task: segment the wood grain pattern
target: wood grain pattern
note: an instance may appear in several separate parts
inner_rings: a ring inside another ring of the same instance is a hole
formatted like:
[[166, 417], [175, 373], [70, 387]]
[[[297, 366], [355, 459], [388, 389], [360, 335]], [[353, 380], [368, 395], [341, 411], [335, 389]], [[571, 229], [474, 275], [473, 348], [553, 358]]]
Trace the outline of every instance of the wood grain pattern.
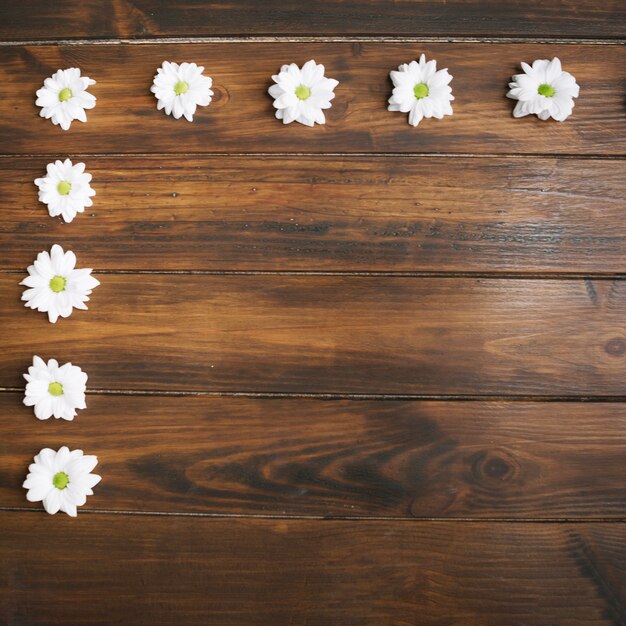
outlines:
[[[0, 275], [0, 323], [5, 337], [0, 373], [0, 386], [21, 386], [21, 376], [34, 354], [77, 362], [90, 374], [92, 387], [118, 389], [431, 394], [513, 394], [622, 395], [626, 393], [626, 281], [539, 280], [435, 279], [318, 276], [248, 275], [213, 276], [193, 275], [100, 275], [103, 284], [94, 291], [89, 311], [80, 311], [52, 326], [44, 313], [22, 309], [18, 274]], [[90, 266], [91, 258], [79, 258], [79, 266]]]
[[622, 624], [626, 619], [624, 588], [626, 553], [626, 527], [622, 524], [465, 524], [374, 521], [369, 522], [258, 520], [219, 520], [174, 517], [85, 515], [78, 521], [32, 513], [5, 513], [0, 545], [4, 565], [0, 583], [4, 589], [2, 611], [9, 624], [49, 625], [174, 623], [272, 626], [278, 624], [325, 626], [329, 624], [404, 626], [416, 624], [427, 626], [499, 626], [503, 624], [593, 626]]
[[97, 194], [94, 206], [67, 226], [61, 218], [51, 219], [32, 181], [45, 173], [47, 158], [0, 158], [0, 197], [4, 200], [0, 230], [0, 269], [22, 270], [31, 263], [35, 252], [61, 242], [80, 256], [89, 255], [98, 270], [265, 270], [507, 272], [626, 272], [626, 179], [622, 160], [473, 158], [381, 157], [187, 157], [182, 164], [177, 157], [85, 157]]
[[626, 407], [622, 404], [593, 403], [325, 401], [321, 400], [88, 395], [88, 407], [71, 424], [60, 420], [39, 423], [17, 393], [0, 393], [0, 502], [5, 506], [42, 508], [40, 504], [27, 504], [21, 485], [31, 459], [41, 448], [78, 447], [99, 457], [98, 473], [105, 477], [85, 509], [226, 514], [318, 515], [326, 517], [507, 518], [626, 518], [626, 479], [624, 456], [626, 445]]
[[243, 0], [215, 3], [198, 0], [171, 2], [159, 0], [59, 0], [53, 4], [36, 0], [4, 0], [0, 5], [0, 38], [7, 40], [27, 40], [112, 37], [131, 38], [135, 37], [253, 35], [352, 35], [465, 36], [469, 35], [596, 38], [605, 37], [624, 37], [625, 6], [618, 0], [608, 0], [602, 3], [592, 0], [542, 1], [528, 0], [522, 4], [513, 0], [375, 0], [364, 4], [355, 0], [317, 0], [314, 4], [301, 0], [293, 2]]
[[[480, 153], [626, 155], [626, 119], [623, 86], [626, 81], [626, 48], [617, 45], [461, 44], [301, 43], [215, 43], [211, 44], [107, 45], [0, 47], [0, 81], [9, 97], [0, 99], [0, 153], [62, 155], [68, 153], [225, 152], [317, 153], [321, 152]], [[505, 97], [510, 76], [519, 71], [519, 62], [559, 55], [565, 68], [575, 75], [582, 89], [573, 116], [565, 123], [512, 118], [513, 102]], [[295, 123], [286, 127], [273, 116], [272, 101], [267, 92], [272, 76], [284, 62], [304, 62], [311, 58], [325, 64], [328, 75], [340, 80], [326, 126], [311, 129]], [[455, 114], [443, 120], [426, 120], [416, 130], [408, 125], [406, 115], [385, 111], [391, 88], [389, 71], [425, 52], [454, 75]], [[215, 100], [197, 115], [193, 124], [169, 117], [156, 110], [156, 102], [149, 90], [156, 69], [165, 60], [192, 60], [205, 66], [214, 79]], [[98, 83], [90, 90], [98, 99], [97, 107], [88, 113], [88, 124], [75, 123], [67, 133], [39, 116], [34, 94], [45, 78], [58, 68], [77, 66]]]
[[[0, 623], [9, 626], [158, 625], [280, 626], [626, 626], [626, 210], [625, 3], [621, 0], [323, 0], [316, 2], [166, 0], [4, 0], [0, 7], [0, 167], [0, 329]], [[26, 499], [21, 485], [31, 459], [41, 448], [65, 445], [98, 455], [102, 480], [77, 519], [49, 515]], [[23, 308], [19, 283], [38, 252], [57, 242], [76, 252], [81, 267], [94, 267], [101, 282], [87, 310], [51, 326], [45, 315]], [[573, 115], [565, 124], [513, 118], [506, 84], [522, 62], [558, 56], [582, 87]], [[315, 58], [340, 83], [326, 126], [311, 129], [277, 122], [266, 88], [282, 63]], [[453, 74], [454, 116], [409, 127], [405, 115], [386, 112], [391, 70], [423, 52]], [[34, 355], [74, 362], [89, 374], [88, 408], [72, 422], [38, 421], [23, 403], [23, 376]], [[196, 61], [214, 78], [215, 101], [190, 124], [158, 113], [149, 86], [162, 60]], [[86, 162], [98, 193], [95, 206], [69, 225], [48, 217], [33, 184], [49, 160], [68, 157]], [[97, 107], [66, 133], [39, 117], [34, 93], [55, 69], [75, 66], [96, 81]]]

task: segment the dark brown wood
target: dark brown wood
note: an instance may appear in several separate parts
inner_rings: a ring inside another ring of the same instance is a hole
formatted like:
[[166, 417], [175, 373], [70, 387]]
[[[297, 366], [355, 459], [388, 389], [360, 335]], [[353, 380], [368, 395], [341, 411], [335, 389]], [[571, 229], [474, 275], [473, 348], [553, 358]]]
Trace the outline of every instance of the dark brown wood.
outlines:
[[[57, 158], [69, 152], [120, 153], [285, 152], [289, 153], [320, 152], [378, 153], [382, 152], [559, 154], [626, 155], [626, 121], [623, 86], [626, 81], [626, 47], [615, 45], [541, 45], [537, 44], [259, 43], [238, 43], [134, 45], [20, 46], [0, 47], [0, 82], [7, 97], [0, 98], [0, 150], [2, 154], [46, 154]], [[505, 97], [510, 76], [519, 71], [519, 63], [559, 55], [565, 68], [576, 76], [582, 90], [572, 117], [564, 123], [512, 117], [513, 102]], [[295, 123], [286, 127], [274, 117], [273, 103], [267, 92], [272, 76], [286, 61], [302, 63], [312, 58], [326, 65], [327, 75], [340, 80], [326, 126], [310, 128]], [[385, 107], [391, 91], [389, 71], [423, 53], [438, 60], [439, 67], [448, 67], [454, 78], [454, 115], [441, 120], [425, 120], [417, 129], [408, 125], [406, 114], [388, 112]], [[193, 123], [168, 117], [156, 110], [156, 102], [149, 90], [154, 75], [163, 60], [194, 61], [205, 66], [214, 79], [215, 101], [198, 113]], [[98, 83], [90, 90], [98, 99], [97, 107], [88, 113], [88, 123], [75, 122], [67, 133], [39, 116], [34, 93], [55, 69], [76, 66]]]
[[32, 457], [42, 448], [77, 447], [99, 456], [98, 471], [104, 478], [85, 509], [226, 514], [317, 515], [328, 517], [507, 518], [626, 518], [626, 476], [624, 460], [626, 445], [626, 407], [622, 404], [593, 403], [325, 401], [306, 399], [265, 399], [88, 395], [88, 407], [71, 423], [60, 420], [38, 421], [17, 392], [0, 394], [0, 440], [5, 448], [0, 456], [0, 502], [5, 506], [42, 508], [40, 504], [27, 503], [21, 485]]
[[622, 160], [484, 158], [310, 157], [189, 157], [182, 162], [178, 157], [85, 157], [97, 194], [94, 207], [68, 224], [49, 217], [46, 206], [38, 202], [34, 179], [44, 174], [47, 158], [0, 158], [0, 195], [3, 205], [0, 227], [1, 269], [22, 269], [31, 263], [34, 252], [61, 241], [81, 257], [89, 253], [98, 270], [266, 270], [508, 272], [626, 272], [626, 178]]
[[[626, 189], [626, 51], [623, 44], [626, 6], [622, 0], [321, 0], [317, 2], [166, 0], [6, 0], [0, 4], [0, 160], [0, 344], [0, 623], [10, 626], [151, 625], [292, 626], [626, 626]], [[57, 242], [77, 253], [80, 267], [93, 267], [101, 281], [87, 310], [51, 326], [45, 315], [23, 308], [19, 283], [36, 254]], [[42, 447], [63, 445], [98, 455], [102, 480], [77, 519], [47, 515], [20, 487], [32, 458]], [[506, 85], [522, 61], [558, 56], [582, 87], [573, 115], [565, 124], [513, 118]], [[266, 88], [283, 62], [324, 62], [328, 75], [341, 81], [326, 126], [311, 129], [277, 122]], [[453, 74], [454, 116], [409, 127], [405, 115], [386, 112], [390, 71], [423, 53]], [[38, 421], [22, 402], [25, 371], [35, 354], [81, 365], [89, 376], [88, 408], [73, 421]], [[163, 60], [198, 62], [214, 80], [215, 101], [190, 124], [159, 113], [148, 87]], [[98, 193], [94, 207], [69, 225], [48, 216], [33, 183], [50, 160], [68, 157], [86, 162]], [[97, 107], [66, 133], [39, 117], [34, 93], [54, 70], [75, 65], [96, 81]]]
[[[79, 362], [89, 374], [94, 388], [166, 390], [436, 394], [507, 394], [626, 395], [626, 340], [623, 323], [626, 316], [626, 281], [616, 280], [518, 280], [256, 275], [100, 275], [102, 283], [93, 293], [89, 311], [76, 311], [72, 317], [50, 325], [45, 314], [23, 308], [19, 274], [0, 275], [0, 326], [3, 330], [3, 357], [0, 367], [0, 386], [21, 386], [21, 375], [34, 354]], [[79, 257], [79, 266], [90, 267], [91, 257]]]
[[240, 0], [216, 3], [203, 0], [188, 0], [184, 2], [168, 2], [160, 0], [62, 0], [52, 3], [35, 0], [4, 0], [0, 5], [0, 38], [7, 40], [27, 40], [112, 37], [137, 38], [172, 36], [275, 35], [346, 35], [465, 36], [469, 35], [592, 38], [625, 36], [626, 11], [621, 1], [568, 0], [564, 2], [531, 0], [521, 3], [510, 0], [376, 0], [365, 4], [356, 0], [319, 0], [313, 3], [302, 0], [287, 3], [276, 0]]
[[625, 594], [626, 528], [623, 524], [523, 524], [367, 521], [247, 520], [83, 514], [78, 520], [33, 513], [4, 513], [0, 540], [2, 564], [0, 613], [8, 624], [49, 625], [140, 624], [167, 623], [274, 626], [278, 624], [325, 626], [331, 624], [405, 626], [417, 624], [428, 626], [500, 626], [504, 624], [590, 626], [623, 624], [626, 619]]

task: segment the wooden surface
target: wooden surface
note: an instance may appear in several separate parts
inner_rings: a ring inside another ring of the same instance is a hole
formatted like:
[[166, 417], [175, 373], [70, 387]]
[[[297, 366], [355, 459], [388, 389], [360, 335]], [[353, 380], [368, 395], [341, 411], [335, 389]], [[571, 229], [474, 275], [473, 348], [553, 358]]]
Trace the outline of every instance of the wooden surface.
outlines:
[[[62, 136], [63, 153], [188, 153], [221, 152], [317, 153], [332, 152], [367, 153], [430, 153], [626, 155], [626, 126], [623, 85], [626, 80], [626, 48], [618, 45], [571, 45], [454, 43], [274, 43], [224, 42], [207, 44], [1, 46], [0, 82], [12, 98], [0, 98], [1, 154], [45, 154], [58, 158]], [[556, 55], [581, 84], [581, 94], [569, 123], [546, 123], [536, 118], [513, 119], [514, 102], [505, 97], [512, 74], [520, 72], [520, 62]], [[340, 81], [325, 126], [313, 129], [297, 124], [285, 126], [275, 118], [271, 99], [267, 93], [273, 73], [292, 60], [302, 64], [311, 58], [325, 65], [327, 75]], [[444, 120], [428, 119], [415, 129], [408, 124], [406, 115], [385, 110], [392, 87], [388, 73], [422, 53], [435, 59], [453, 75], [454, 114]], [[214, 99], [209, 107], [196, 113], [193, 124], [173, 119], [156, 110], [156, 100], [149, 89], [157, 69], [164, 60], [193, 61], [206, 67], [213, 80]], [[87, 113], [87, 124], [77, 122], [63, 134], [47, 120], [39, 118], [34, 95], [46, 76], [61, 68], [77, 66], [98, 83], [89, 90], [98, 100], [95, 108]], [[29, 116], [29, 124], [14, 124], [15, 111]]]
[[564, 0], [558, 1], [527, 0], [523, 3], [511, 0], [370, 0], [366, 3], [355, 0], [327, 0], [284, 2], [277, 0], [230, 0], [217, 3], [200, 0], [171, 1], [153, 0], [63, 0], [54, 4], [37, 0], [4, 0], [0, 5], [0, 38], [12, 40], [71, 39], [82, 38], [135, 38], [242, 35], [379, 35], [420, 37], [429, 36], [492, 36], [568, 37], [584, 39], [624, 37], [625, 8], [621, 0]]
[[[54, 625], [381, 626], [626, 626], [626, 87], [625, 8], [619, 0], [499, 0], [228, 2], [138, 0], [10, 0], [0, 3], [0, 324], [0, 623], [10, 626]], [[21, 485], [34, 453], [64, 444], [98, 456], [102, 481], [76, 519], [46, 515], [39, 504], [28, 503]], [[102, 281], [85, 310], [51, 326], [44, 315], [24, 308], [19, 284], [37, 253], [59, 242]], [[582, 87], [572, 117], [564, 123], [512, 118], [506, 84], [522, 62], [558, 56]], [[283, 62], [322, 62], [339, 83], [326, 126], [311, 129], [275, 121], [267, 87]], [[454, 116], [409, 127], [405, 115], [386, 112], [390, 70], [424, 52], [453, 74]], [[73, 422], [37, 420], [23, 403], [23, 377], [34, 354], [80, 365], [89, 375], [87, 407]], [[162, 60], [196, 61], [214, 78], [215, 100], [190, 124], [158, 113], [149, 86]], [[66, 157], [85, 162], [97, 193], [94, 206], [69, 224], [48, 216], [33, 183], [51, 160]], [[38, 116], [34, 93], [55, 69], [75, 66], [96, 81], [97, 107], [66, 133]]]
[[[500, 626], [504, 624], [522, 624], [588, 626], [621, 624], [625, 621], [623, 585], [626, 559], [626, 536], [623, 525], [600, 523], [527, 524], [372, 521], [210, 519], [161, 516], [84, 515], [77, 525], [66, 519], [17, 512], [8, 517], [2, 537], [6, 558], [4, 580], [10, 579], [12, 593], [4, 595], [5, 612], [11, 623], [49, 624], [177, 623], [184, 614], [187, 623], [217, 623], [229, 626], [279, 624], [322, 626], [329, 624], [367, 624]], [[66, 542], [50, 541], [50, 535], [71, 537], [72, 559], [68, 559]], [[26, 556], [19, 547], [28, 544]], [[54, 565], [63, 562], [62, 572]]]
[[51, 327], [45, 315], [23, 307], [19, 274], [0, 274], [0, 324], [5, 335], [0, 373], [0, 386], [19, 386], [33, 354], [78, 362], [89, 374], [92, 388], [163, 391], [215, 391], [409, 394], [442, 395], [449, 394], [626, 396], [626, 282], [619, 280], [584, 280], [354, 277], [344, 276], [104, 274], [86, 312], [80, 311]]
[[[626, 408], [621, 403], [593, 404], [554, 402], [366, 401], [289, 398], [169, 397], [97, 394], [89, 397], [89, 409], [72, 423], [26, 421], [18, 392], [0, 395], [0, 477], [0, 498], [6, 506], [22, 507], [24, 459], [44, 446], [90, 448], [97, 440], [101, 474], [106, 478], [84, 508], [94, 510], [149, 512], [346, 517], [444, 518], [449, 519], [504, 517], [514, 519], [593, 518], [620, 519], [626, 515], [626, 477], [623, 466]], [[119, 446], [121, 432], [126, 445]]]
[[0, 227], [1, 269], [22, 270], [32, 262], [34, 251], [48, 249], [59, 240], [97, 270], [307, 271], [427, 272], [542, 272], [611, 274], [626, 272], [626, 179], [622, 160], [544, 159], [412, 157], [188, 157], [182, 169], [178, 157], [87, 157], [83, 157], [98, 195], [94, 206], [68, 226], [60, 218], [50, 219], [45, 206], [37, 202], [37, 189], [31, 182], [45, 172], [47, 158], [0, 158], [0, 197], [4, 200]]

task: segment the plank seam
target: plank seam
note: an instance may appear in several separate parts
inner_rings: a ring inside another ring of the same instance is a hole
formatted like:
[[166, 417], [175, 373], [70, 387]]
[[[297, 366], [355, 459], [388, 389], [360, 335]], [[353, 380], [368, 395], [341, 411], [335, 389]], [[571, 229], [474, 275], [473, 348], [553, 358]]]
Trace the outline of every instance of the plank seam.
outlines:
[[[292, 392], [234, 391], [216, 390], [210, 391], [190, 390], [156, 390], [89, 388], [86, 393], [92, 395], [140, 396], [153, 397], [197, 397], [267, 399], [311, 399], [337, 401], [341, 400], [362, 401], [434, 401], [449, 402], [453, 401], [476, 402], [531, 402], [562, 403], [626, 403], [626, 395], [560, 395], [538, 394], [533, 395], [513, 394], [428, 394], [368, 393], [314, 392]], [[24, 389], [20, 387], [0, 387], [0, 394], [23, 393]]]
[[29, 46], [63, 46], [96, 45], [100, 46], [121, 45], [203, 44], [260, 43], [373, 43], [396, 44], [409, 43], [413, 44], [436, 43], [509, 44], [572, 45], [624, 45], [626, 40], [620, 37], [612, 38], [509, 36], [426, 36], [417, 37], [378, 35], [346, 35], [324, 36], [315, 35], [285, 36], [256, 35], [247, 36], [234, 34], [206, 37], [184, 37], [126, 38], [103, 38], [20, 40], [0, 40], [0, 46], [10, 47]]
[[[622, 524], [626, 522], [626, 518], [622, 517], [609, 518], [601, 517], [590, 518], [576, 517], [548, 518], [528, 518], [494, 517], [477, 518], [467, 517], [418, 517], [386, 516], [349, 516], [303, 515], [259, 514], [239, 514], [196, 512], [143, 511], [96, 509], [81, 509], [81, 515], [87, 514], [94, 515], [113, 515], [175, 517], [197, 517], [213, 519], [272, 520], [309, 520], [333, 522], [341, 521], [350, 522], [380, 521], [391, 522], [424, 523], [488, 523], [577, 524], [608, 523]], [[24, 512], [36, 514], [47, 514], [43, 508], [20, 507], [14, 506], [0, 506], [0, 512], [6, 513], [13, 512]]]
[[[157, 158], [244, 158], [293, 158], [297, 157], [318, 158], [352, 158], [356, 159], [367, 158], [402, 158], [413, 159], [417, 158], [468, 159], [509, 159], [582, 160], [621, 161], [626, 159], [626, 154], [583, 154], [561, 153], [456, 153], [434, 152], [290, 152], [239, 152], [235, 153], [223, 152], [191, 152], [115, 153], [101, 153], [67, 152], [68, 155], [77, 158], [115, 158], [134, 159]], [[30, 159], [49, 158], [53, 153], [6, 153], [0, 155], [0, 159]]]
[[[468, 279], [503, 280], [558, 280], [569, 281], [592, 280], [626, 280], [626, 272], [539, 272], [478, 272], [400, 271], [342, 271], [272, 270], [182, 270], [104, 269], [92, 268], [94, 274], [103, 275], [157, 275], [218, 276], [277, 276], [300, 277], [340, 277], [407, 278], [413, 278], [417, 279], [434, 278], [445, 280]], [[0, 269], [0, 274], [11, 275], [25, 275], [25, 268]]]

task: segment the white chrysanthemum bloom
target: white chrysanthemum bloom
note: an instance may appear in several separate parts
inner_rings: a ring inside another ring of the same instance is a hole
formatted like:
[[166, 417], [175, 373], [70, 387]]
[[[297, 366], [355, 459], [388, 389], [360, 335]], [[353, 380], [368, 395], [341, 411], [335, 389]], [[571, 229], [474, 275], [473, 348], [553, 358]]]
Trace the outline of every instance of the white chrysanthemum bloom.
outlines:
[[87, 310], [86, 304], [93, 289], [101, 283], [91, 275], [92, 269], [75, 269], [76, 257], [74, 253], [70, 251], [65, 253], [60, 245], [54, 244], [50, 253], [44, 251], [39, 253], [33, 265], [28, 267], [29, 276], [19, 283], [29, 288], [24, 291], [21, 298], [25, 302], [25, 306], [48, 314], [49, 321], [54, 324], [59, 317], [65, 318], [71, 315], [73, 308]]
[[39, 200], [47, 205], [50, 216], [55, 217], [61, 215], [65, 222], [70, 223], [78, 212], [82, 213], [86, 207], [90, 207], [94, 204], [91, 198], [97, 194], [89, 184], [92, 178], [91, 174], [85, 172], [85, 164], [79, 162], [75, 166], [69, 158], [64, 161], [58, 160], [47, 165], [47, 176], [43, 178], [37, 178], [34, 182], [39, 188]]
[[63, 130], [68, 130], [73, 120], [87, 121], [85, 110], [94, 108], [96, 104], [96, 98], [91, 94], [87, 92], [89, 86], [96, 84], [96, 81], [86, 77], [81, 77], [80, 68], [70, 68], [63, 70], [59, 70], [50, 77], [45, 79], [44, 86], [36, 92], [37, 97], [36, 105], [41, 107], [40, 116], [52, 120], [53, 124], [60, 125]]
[[28, 501], [33, 502], [43, 501], [44, 508], [50, 514], [55, 514], [60, 510], [73, 517], [77, 516], [77, 507], [85, 504], [87, 495], [93, 495], [93, 487], [100, 482], [101, 476], [90, 473], [98, 463], [97, 457], [93, 455], [84, 455], [81, 449], [70, 451], [65, 445], [57, 451], [47, 448], [42, 449], [29, 467], [29, 472], [23, 485], [28, 491], [26, 497]]
[[157, 71], [151, 89], [158, 101], [157, 110], [165, 109], [165, 113], [177, 119], [183, 116], [192, 123], [197, 106], [208, 106], [212, 99], [213, 93], [211, 89], [212, 83], [212, 78], [202, 74], [204, 67], [191, 63], [177, 63], [165, 61]]
[[531, 114], [535, 114], [542, 120], [546, 120], [551, 117], [558, 121], [564, 121], [572, 112], [574, 105], [574, 100], [579, 94], [579, 87], [574, 77], [567, 72], [562, 71], [560, 60], [556, 57], [551, 60], [535, 60], [531, 67], [525, 62], [520, 63], [525, 73], [514, 75], [509, 85], [510, 91], [506, 94], [509, 98], [518, 100], [512, 115], [517, 118]]
[[324, 77], [325, 67], [321, 64], [316, 64], [313, 59], [304, 64], [301, 69], [294, 63], [282, 66], [279, 74], [271, 77], [276, 84], [269, 88], [268, 92], [274, 99], [273, 106], [277, 109], [274, 115], [286, 125], [294, 121], [312, 127], [316, 123], [325, 125], [325, 116], [322, 110], [331, 108], [331, 100], [335, 97], [334, 89], [339, 84], [337, 80]]
[[441, 119], [446, 115], [452, 115], [453, 113], [450, 103], [454, 98], [451, 87], [449, 85], [453, 77], [444, 69], [437, 71], [435, 59], [427, 62], [423, 53], [418, 62], [414, 61], [399, 66], [398, 71], [391, 71], [390, 76], [394, 86], [389, 102], [388, 110], [409, 113], [408, 122], [415, 128], [423, 118], [433, 118]]
[[88, 375], [79, 368], [68, 362], [61, 367], [55, 359], [50, 359], [47, 364], [38, 356], [34, 356], [32, 365], [24, 376], [27, 382], [23, 403], [27, 406], [34, 406], [34, 412], [36, 417], [41, 420], [45, 420], [51, 417], [64, 419], [70, 421], [76, 416], [76, 409], [86, 409], [85, 394]]

